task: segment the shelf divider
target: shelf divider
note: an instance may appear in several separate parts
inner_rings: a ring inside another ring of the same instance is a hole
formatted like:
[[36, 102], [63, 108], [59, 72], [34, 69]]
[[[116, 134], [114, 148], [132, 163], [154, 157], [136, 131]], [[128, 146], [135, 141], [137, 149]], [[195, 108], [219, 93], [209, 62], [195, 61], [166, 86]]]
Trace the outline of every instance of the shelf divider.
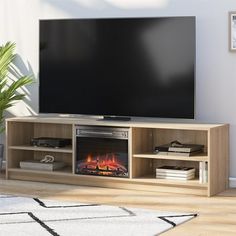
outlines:
[[145, 153], [141, 154], [133, 154], [133, 158], [142, 158], [153, 159], [170, 160], [174, 160], [191, 161], [197, 161], [201, 162], [202, 161], [206, 161], [206, 163], [209, 159], [207, 154], [205, 153], [200, 154], [192, 156], [183, 156], [175, 155], [177, 156], [171, 155], [154, 154], [152, 153]]
[[72, 152], [72, 148], [71, 146], [67, 147], [59, 148], [41, 147], [37, 147], [28, 145], [14, 145], [7, 147], [12, 150], [21, 150], [38, 151], [44, 151], [53, 152], [68, 153], [72, 153], [73, 151]]

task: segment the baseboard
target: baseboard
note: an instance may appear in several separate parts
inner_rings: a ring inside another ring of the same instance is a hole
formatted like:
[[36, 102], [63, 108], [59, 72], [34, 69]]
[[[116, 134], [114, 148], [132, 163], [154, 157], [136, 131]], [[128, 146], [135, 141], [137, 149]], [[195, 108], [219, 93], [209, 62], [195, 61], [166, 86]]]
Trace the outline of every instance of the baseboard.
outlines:
[[230, 177], [229, 180], [229, 187], [232, 188], [236, 188], [236, 178]]

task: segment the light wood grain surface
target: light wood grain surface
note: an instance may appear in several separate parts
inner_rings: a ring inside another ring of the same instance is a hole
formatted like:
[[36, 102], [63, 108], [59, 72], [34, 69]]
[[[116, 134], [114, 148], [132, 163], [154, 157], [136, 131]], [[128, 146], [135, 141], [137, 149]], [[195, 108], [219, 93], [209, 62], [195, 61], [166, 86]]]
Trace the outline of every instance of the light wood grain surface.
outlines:
[[[6, 140], [6, 178], [11, 179], [20, 180], [37, 181], [66, 184], [74, 184], [91, 186], [154, 191], [160, 191], [178, 193], [205, 195], [211, 196], [223, 191], [228, 188], [228, 138], [229, 128], [227, 124], [172, 123], [144, 122], [139, 121], [122, 122], [111, 122], [99, 121], [95, 119], [44, 118], [40, 117], [27, 117], [23, 118], [15, 118], [7, 119], [6, 125], [7, 129]], [[129, 136], [128, 145], [129, 179], [109, 178], [93, 176], [80, 176], [75, 174], [76, 156], [76, 141], [75, 128], [77, 124], [88, 125], [93, 125], [120, 126], [129, 127]], [[155, 177], [156, 168], [162, 165], [168, 165], [194, 167], [196, 170], [196, 178], [198, 177], [199, 161], [208, 161], [208, 185], [205, 186], [196, 181], [187, 181], [187, 185], [184, 181], [157, 180]], [[191, 157], [159, 156], [146, 154], [153, 152], [156, 146], [168, 143], [174, 140], [178, 140], [183, 143], [195, 143], [204, 145], [204, 155]], [[48, 153], [55, 156], [56, 160], [65, 162], [70, 168], [70, 175], [66, 169], [64, 177], [61, 170], [51, 173], [35, 171], [25, 171], [19, 167], [22, 160], [40, 160]], [[30, 141], [34, 137], [47, 137], [72, 138], [72, 145], [69, 149], [67, 148], [58, 149], [54, 152], [51, 148], [33, 147], [29, 145]]]

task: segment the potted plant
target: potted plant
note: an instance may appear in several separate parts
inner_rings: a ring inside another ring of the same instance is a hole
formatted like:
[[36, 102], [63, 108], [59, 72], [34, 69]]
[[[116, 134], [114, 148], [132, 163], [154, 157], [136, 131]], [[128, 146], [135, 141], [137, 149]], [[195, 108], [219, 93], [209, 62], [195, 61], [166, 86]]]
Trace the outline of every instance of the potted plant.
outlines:
[[[0, 133], [1, 135], [4, 131], [4, 114], [6, 110], [10, 107], [14, 105], [14, 102], [21, 100], [27, 95], [23, 93], [18, 91], [18, 89], [33, 82], [32, 76], [21, 76], [21, 75], [15, 80], [13, 80], [11, 76], [20, 73], [16, 73], [16, 66], [13, 66], [13, 62], [15, 58], [16, 55], [14, 53], [15, 47], [15, 43], [9, 42], [8, 42], [4, 45], [0, 46]], [[2, 166], [3, 152], [3, 144], [0, 144], [0, 171]]]

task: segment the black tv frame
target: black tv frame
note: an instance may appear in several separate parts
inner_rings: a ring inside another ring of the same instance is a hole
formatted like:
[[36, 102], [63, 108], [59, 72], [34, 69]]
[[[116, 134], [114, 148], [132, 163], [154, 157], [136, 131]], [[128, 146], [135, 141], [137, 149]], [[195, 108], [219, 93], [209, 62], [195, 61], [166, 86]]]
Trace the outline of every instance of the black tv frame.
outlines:
[[[39, 113], [45, 113], [62, 114], [89, 115], [104, 116], [105, 121], [106, 120], [121, 120], [126, 121], [130, 120], [131, 117], [138, 117], [159, 118], [175, 118], [190, 119], [194, 119], [195, 113], [195, 95], [196, 71], [196, 34], [196, 28], [195, 30], [196, 24], [196, 18], [193, 16], [182, 16], [178, 17], [174, 16], [176, 17], [140, 17], [142, 18], [137, 17], [117, 18], [104, 18], [92, 19], [94, 18], [88, 19], [56, 19], [44, 20], [40, 20], [40, 24], [41, 22], [50, 21], [59, 21], [80, 20], [113, 20], [117, 19], [119, 20], [126, 19], [130, 20], [139, 19], [154, 19], [159, 18], [157, 19], [172, 18], [190, 18], [194, 19], [194, 37], [195, 43], [194, 54], [194, 76], [193, 81], [194, 85], [193, 94], [194, 99], [193, 100], [193, 109], [192, 116], [190, 117], [174, 117], [156, 116], [144, 116], [136, 115], [136, 114], [129, 116], [131, 115], [121, 114], [112, 114], [106, 113], [108, 114], [99, 113], [95, 113], [91, 112], [87, 113], [78, 113], [56, 112], [58, 111], [53, 112], [49, 112], [44, 109], [42, 109], [42, 102], [40, 98], [39, 101]], [[42, 87], [40, 82], [39, 89], [40, 92], [42, 88]], [[41, 91], [40, 93], [39, 91], [40, 95], [41, 97]]]

